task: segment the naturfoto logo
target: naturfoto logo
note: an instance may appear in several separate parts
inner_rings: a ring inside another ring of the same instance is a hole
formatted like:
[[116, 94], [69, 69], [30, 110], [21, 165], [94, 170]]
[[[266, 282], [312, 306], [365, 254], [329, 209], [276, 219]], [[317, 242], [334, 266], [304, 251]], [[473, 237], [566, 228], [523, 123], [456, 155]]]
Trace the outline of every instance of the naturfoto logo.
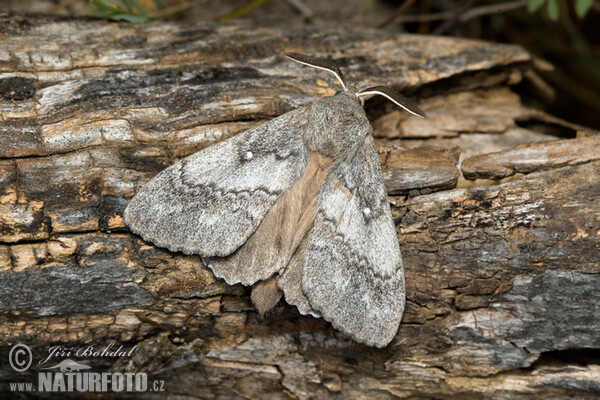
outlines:
[[[34, 382], [11, 382], [9, 388], [13, 392], [159, 392], [164, 390], [164, 380], [149, 381], [148, 376], [145, 372], [96, 372], [89, 364], [64, 357], [131, 357], [136, 347], [126, 351], [120, 346], [111, 343], [102, 347], [96, 347], [92, 345], [77, 348], [73, 347], [55, 346], [48, 349], [49, 355], [37, 363], [45, 366], [38, 371], [37, 387]], [[9, 355], [9, 363], [15, 372], [24, 372], [32, 366], [33, 356], [32, 352], [27, 345], [20, 343], [13, 346]]]

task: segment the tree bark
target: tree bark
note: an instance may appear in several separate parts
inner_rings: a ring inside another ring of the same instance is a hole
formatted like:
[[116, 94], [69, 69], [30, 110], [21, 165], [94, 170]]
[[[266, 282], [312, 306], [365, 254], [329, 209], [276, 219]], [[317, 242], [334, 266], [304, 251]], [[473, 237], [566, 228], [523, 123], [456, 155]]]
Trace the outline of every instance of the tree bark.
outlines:
[[[146, 371], [165, 381], [164, 392], [144, 394], [148, 399], [172, 396], [207, 398], [488, 398], [525, 399], [574, 397], [594, 398], [600, 394], [600, 138], [595, 132], [557, 119], [522, 104], [521, 94], [549, 92], [535, 74], [535, 61], [521, 47], [450, 38], [402, 35], [344, 26], [259, 28], [241, 23], [213, 24], [148, 23], [140, 26], [89, 19], [70, 19], [0, 14], [0, 354], [5, 360], [13, 343], [26, 343], [33, 351], [34, 364], [28, 372], [17, 373], [6, 363], [0, 364], [2, 390], [8, 390], [8, 382], [35, 380], [50, 346], [102, 348], [111, 343], [134, 349], [132, 357], [80, 357], [99, 371]], [[404, 261], [408, 304], [397, 336], [386, 349], [374, 349], [354, 342], [322, 320], [303, 316], [283, 301], [261, 321], [250, 303], [248, 289], [215, 279], [198, 258], [159, 249], [131, 234], [123, 224], [122, 211], [137, 189], [158, 172], [184, 156], [337, 90], [337, 84], [329, 74], [291, 63], [281, 55], [289, 51], [329, 56], [340, 64], [352, 85], [393, 84], [417, 100], [429, 117], [423, 121], [398, 110], [381, 99], [367, 100], [366, 108], [373, 123]]]

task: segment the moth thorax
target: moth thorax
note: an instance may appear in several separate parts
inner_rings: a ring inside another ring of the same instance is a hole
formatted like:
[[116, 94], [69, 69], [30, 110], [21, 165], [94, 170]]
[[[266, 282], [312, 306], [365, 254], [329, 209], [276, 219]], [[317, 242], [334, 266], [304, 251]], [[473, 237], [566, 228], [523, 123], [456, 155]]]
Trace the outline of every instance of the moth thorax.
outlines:
[[328, 158], [341, 159], [353, 153], [364, 140], [365, 136], [371, 132], [371, 127], [358, 98], [353, 93], [341, 92], [333, 96], [319, 100], [312, 105], [309, 117], [307, 134], [311, 149], [317, 151]]

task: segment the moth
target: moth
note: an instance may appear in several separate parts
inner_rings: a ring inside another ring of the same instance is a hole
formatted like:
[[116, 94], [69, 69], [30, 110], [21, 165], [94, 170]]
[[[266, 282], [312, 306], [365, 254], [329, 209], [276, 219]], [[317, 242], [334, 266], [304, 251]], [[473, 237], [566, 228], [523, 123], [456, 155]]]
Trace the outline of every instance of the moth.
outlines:
[[302, 314], [323, 318], [358, 342], [377, 347], [385, 347], [395, 336], [404, 310], [405, 294], [402, 259], [370, 124], [361, 103], [360, 97], [376, 94], [383, 95], [415, 116], [425, 116], [416, 104], [390, 87], [378, 86], [359, 91], [349, 88], [339, 67], [330, 61], [291, 52], [287, 57], [299, 63], [333, 73], [343, 88], [338, 93], [287, 113], [184, 158], [155, 176], [131, 200], [124, 213], [124, 220], [131, 230], [145, 240], [175, 252], [200, 255], [205, 265], [229, 284], [253, 285], [251, 297], [261, 315], [274, 306], [282, 296]]

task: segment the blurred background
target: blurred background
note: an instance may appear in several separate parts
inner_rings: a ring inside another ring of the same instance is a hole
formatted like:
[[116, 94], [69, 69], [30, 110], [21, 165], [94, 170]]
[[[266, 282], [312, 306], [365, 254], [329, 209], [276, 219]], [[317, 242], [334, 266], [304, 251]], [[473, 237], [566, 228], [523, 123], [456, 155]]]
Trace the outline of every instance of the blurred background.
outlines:
[[82, 0], [0, 0], [3, 12], [56, 14], [67, 16], [88, 16], [132, 23], [146, 23], [151, 20], [172, 19], [201, 23], [205, 21], [224, 21], [238, 19], [249, 19], [260, 25], [299, 24], [346, 24], [349, 30], [356, 25], [397, 32], [462, 37], [522, 45], [538, 58], [537, 65], [541, 79], [535, 88], [525, 87], [518, 88], [524, 101], [566, 120], [600, 130], [600, 0], [408, 0], [347, 0], [343, 1], [323, 0]]

